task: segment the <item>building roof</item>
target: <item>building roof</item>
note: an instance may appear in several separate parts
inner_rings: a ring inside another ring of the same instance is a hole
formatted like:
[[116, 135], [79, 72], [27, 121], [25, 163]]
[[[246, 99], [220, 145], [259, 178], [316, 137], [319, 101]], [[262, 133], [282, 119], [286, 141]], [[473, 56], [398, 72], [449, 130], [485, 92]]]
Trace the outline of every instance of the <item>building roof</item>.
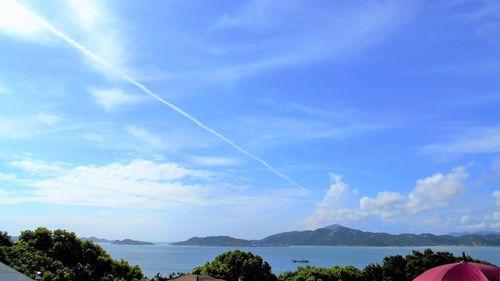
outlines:
[[8, 266], [0, 262], [0, 280], [4, 281], [33, 281], [33, 279], [29, 278]]
[[184, 275], [177, 278], [171, 279], [169, 280], [174, 281], [172, 280], [179, 281], [223, 281], [225, 280], [215, 278], [210, 276], [205, 275], [189, 274], [188, 275]]

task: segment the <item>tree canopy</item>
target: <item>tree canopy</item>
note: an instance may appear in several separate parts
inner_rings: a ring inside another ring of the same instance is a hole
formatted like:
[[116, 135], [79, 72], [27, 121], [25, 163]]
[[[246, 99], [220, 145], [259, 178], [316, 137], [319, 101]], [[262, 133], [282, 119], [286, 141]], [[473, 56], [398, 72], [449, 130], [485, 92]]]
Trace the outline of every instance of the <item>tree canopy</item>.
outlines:
[[63, 230], [50, 231], [45, 228], [38, 228], [34, 231], [28, 230], [22, 232], [17, 242], [13, 243], [4, 239], [9, 236], [4, 232], [0, 233], [0, 261], [28, 276], [33, 277], [36, 271], [42, 272], [42, 281], [136, 281], [145, 280], [141, 270], [138, 266], [130, 266], [125, 260], [113, 260], [100, 246], [89, 241], [78, 239], [74, 233]]
[[223, 253], [216, 257], [213, 261], [209, 262], [202, 266], [198, 267], [193, 270], [195, 273], [199, 273], [230, 281], [277, 281], [277, 277], [272, 273], [270, 265], [259, 256], [255, 255], [250, 252], [244, 252], [237, 250], [236, 250]]

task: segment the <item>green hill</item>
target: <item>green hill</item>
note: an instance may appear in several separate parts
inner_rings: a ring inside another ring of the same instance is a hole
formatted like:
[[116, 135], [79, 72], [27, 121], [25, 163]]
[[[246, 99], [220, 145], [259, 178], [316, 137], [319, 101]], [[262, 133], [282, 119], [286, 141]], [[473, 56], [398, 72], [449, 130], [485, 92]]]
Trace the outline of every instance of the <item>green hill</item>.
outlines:
[[221, 246], [432, 246], [445, 245], [449, 246], [454, 245], [479, 246], [500, 246], [500, 235], [496, 234], [481, 235], [477, 234], [471, 234], [459, 236], [443, 235], [436, 235], [427, 233], [421, 234], [400, 234], [396, 235], [387, 233], [369, 232], [348, 228], [340, 225], [333, 225], [314, 230], [296, 231], [286, 232], [273, 235], [260, 240], [248, 240], [238, 239], [227, 236], [194, 237], [185, 241], [173, 243], [173, 245]]

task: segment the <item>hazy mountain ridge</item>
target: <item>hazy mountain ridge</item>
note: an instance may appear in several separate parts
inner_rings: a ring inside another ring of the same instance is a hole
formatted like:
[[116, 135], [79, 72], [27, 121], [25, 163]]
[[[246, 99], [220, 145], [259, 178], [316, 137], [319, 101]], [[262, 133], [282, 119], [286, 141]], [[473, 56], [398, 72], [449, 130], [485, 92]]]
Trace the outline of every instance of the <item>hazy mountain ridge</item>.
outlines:
[[412, 234], [406, 233], [397, 235], [380, 232], [367, 232], [338, 225], [333, 225], [314, 230], [294, 231], [280, 233], [266, 237], [260, 240], [249, 240], [239, 239], [227, 236], [194, 237], [184, 241], [172, 243], [172, 245], [215, 246], [441, 246], [463, 245], [472, 246], [500, 246], [500, 235], [496, 234], [478, 235], [480, 234], [468, 234], [460, 236], [444, 235], [436, 235], [428, 233], [418, 234]]
[[115, 240], [111, 242], [111, 244], [120, 245], [154, 245], [154, 243], [150, 242], [134, 240], [130, 239], [126, 239], [122, 240]]
[[87, 240], [98, 243], [109, 243], [117, 245], [154, 245], [154, 243], [150, 242], [134, 240], [130, 239], [118, 240], [112, 240], [104, 239], [92, 236], [93, 237], [85, 238], [80, 238], [83, 240]]
[[252, 241], [248, 240], [234, 238], [229, 236], [211, 236], [207, 237], [193, 237], [185, 241], [170, 243], [173, 245], [181, 245], [202, 246], [239, 246], [244, 247], [253, 246]]
[[447, 234], [451, 236], [456, 236], [472, 235], [476, 235], [485, 236], [493, 234], [494, 235], [500, 235], [500, 231], [477, 231], [475, 232], [453, 232]]

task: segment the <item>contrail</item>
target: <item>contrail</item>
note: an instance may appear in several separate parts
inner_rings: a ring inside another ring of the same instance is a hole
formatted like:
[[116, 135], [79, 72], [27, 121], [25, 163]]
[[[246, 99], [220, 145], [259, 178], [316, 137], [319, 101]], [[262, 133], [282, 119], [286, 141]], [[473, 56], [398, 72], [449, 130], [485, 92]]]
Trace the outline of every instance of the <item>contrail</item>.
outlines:
[[22, 5], [17, 3], [14, 3], [17, 5], [44, 28], [72, 46], [94, 61], [114, 72], [114, 73], [141, 90], [146, 94], [170, 108], [184, 117], [191, 121], [199, 127], [205, 130], [230, 145], [237, 150], [258, 162], [265, 167], [271, 172], [291, 184], [297, 187], [301, 187], [301, 185], [297, 183], [287, 176], [273, 167], [264, 160], [248, 151], [218, 132], [202, 123], [201, 121], [177, 106], [165, 100], [153, 92], [148, 88], [123, 71], [109, 63], [105, 60], [94, 53], [89, 49], [76, 41], [58, 29], [46, 20]]

